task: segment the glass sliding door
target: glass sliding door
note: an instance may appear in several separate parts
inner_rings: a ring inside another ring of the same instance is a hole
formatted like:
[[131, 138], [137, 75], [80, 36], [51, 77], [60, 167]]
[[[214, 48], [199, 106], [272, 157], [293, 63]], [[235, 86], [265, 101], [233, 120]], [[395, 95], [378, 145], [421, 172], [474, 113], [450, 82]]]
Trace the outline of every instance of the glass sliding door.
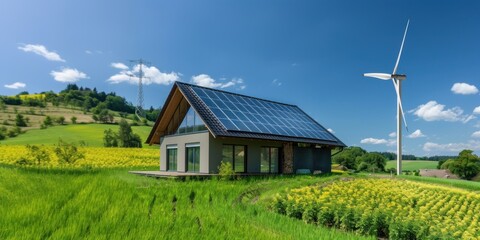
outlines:
[[279, 148], [270, 148], [270, 172], [273, 173], [278, 173], [279, 159]]
[[186, 153], [187, 171], [190, 172], [199, 172], [200, 170], [200, 148], [199, 144], [187, 144], [186, 147]]
[[173, 146], [167, 146], [167, 171], [177, 171], [177, 150], [177, 146], [175, 145]]
[[260, 169], [262, 173], [278, 173], [279, 157], [279, 148], [271, 147], [263, 147], [261, 148]]
[[270, 151], [269, 153], [270, 148], [263, 147], [261, 148], [260, 165], [260, 171], [263, 173], [269, 173], [270, 171]]
[[231, 163], [232, 167], [233, 170], [238, 173], [242, 173], [246, 172], [246, 146], [240, 145], [223, 145], [222, 150], [222, 162], [229, 163]]
[[234, 171], [240, 173], [244, 173], [245, 171], [245, 146], [234, 146]]

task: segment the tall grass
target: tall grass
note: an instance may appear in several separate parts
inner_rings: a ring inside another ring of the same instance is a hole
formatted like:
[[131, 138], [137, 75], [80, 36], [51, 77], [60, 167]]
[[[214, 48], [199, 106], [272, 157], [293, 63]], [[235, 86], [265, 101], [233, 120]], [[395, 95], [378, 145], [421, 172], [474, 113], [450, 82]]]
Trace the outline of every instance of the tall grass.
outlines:
[[206, 180], [202, 181], [186, 181], [155, 179], [132, 175], [123, 170], [73, 171], [64, 173], [0, 167], [0, 239], [186, 239], [360, 239], [356, 235], [332, 229], [308, 225], [300, 221], [276, 214], [266, 209], [269, 199], [278, 192], [293, 187], [331, 180], [336, 177], [324, 178], [305, 176], [284, 178], [248, 179], [233, 181]]

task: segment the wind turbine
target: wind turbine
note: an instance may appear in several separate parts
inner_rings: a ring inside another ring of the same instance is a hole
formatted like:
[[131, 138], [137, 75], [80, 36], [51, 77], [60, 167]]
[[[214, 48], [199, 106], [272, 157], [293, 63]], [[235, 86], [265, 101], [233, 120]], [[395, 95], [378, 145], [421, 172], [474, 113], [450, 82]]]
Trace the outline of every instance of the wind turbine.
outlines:
[[407, 123], [406, 122], [402, 105], [401, 98], [401, 81], [406, 79], [406, 74], [397, 74], [397, 71], [403, 48], [409, 24], [409, 19], [407, 23], [402, 41], [398, 56], [392, 74], [382, 73], [368, 73], [362, 74], [366, 77], [370, 77], [379, 79], [384, 80], [389, 80], [391, 79], [395, 89], [397, 97], [397, 175], [400, 175], [402, 171], [402, 163], [401, 165], [402, 159], [402, 117], [405, 124], [406, 131], [408, 131]]

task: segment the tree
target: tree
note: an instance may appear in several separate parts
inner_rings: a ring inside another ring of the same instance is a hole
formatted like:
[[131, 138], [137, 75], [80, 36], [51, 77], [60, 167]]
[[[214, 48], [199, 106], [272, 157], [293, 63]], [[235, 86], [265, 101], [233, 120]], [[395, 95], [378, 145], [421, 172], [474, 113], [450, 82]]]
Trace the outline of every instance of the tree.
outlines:
[[7, 134], [7, 128], [3, 126], [1, 127], [0, 128], [0, 140], [4, 140], [6, 138]]
[[15, 125], [18, 127], [26, 127], [27, 125], [27, 124], [22, 114], [17, 114], [16, 117], [15, 121]]
[[56, 118], [56, 122], [61, 125], [63, 125], [65, 122], [65, 117], [63, 116], [59, 116], [61, 117]]
[[28, 154], [29, 158], [33, 161], [33, 164], [40, 165], [46, 163], [50, 161], [50, 154], [47, 149], [43, 146], [30, 145], [26, 145], [27, 151], [28, 149]]
[[358, 158], [366, 154], [365, 150], [359, 147], [348, 147], [338, 154], [334, 156], [333, 155], [332, 161], [336, 163], [340, 164], [349, 169], [357, 169], [358, 163]]
[[77, 122], [77, 117], [76, 116], [72, 116], [70, 120], [71, 120], [72, 124], [76, 124], [77, 123], [76, 120]]
[[357, 169], [360, 171], [367, 171], [374, 172], [385, 171], [385, 167], [387, 160], [384, 156], [378, 153], [366, 153], [358, 159], [359, 163]]
[[73, 164], [77, 161], [84, 158], [85, 157], [83, 153], [79, 151], [79, 150], [75, 144], [71, 143], [64, 142], [64, 141], [60, 139], [57, 145], [55, 146], [54, 151], [57, 156], [60, 163]]
[[51, 126], [53, 125], [53, 121], [51, 117], [47, 115], [44, 120], [43, 123], [46, 127]]
[[130, 126], [126, 120], [122, 119], [119, 124], [120, 128], [119, 129], [118, 136], [120, 144], [121, 147], [132, 148], [141, 148], [142, 146], [141, 139], [139, 135], [132, 132], [131, 126]]
[[473, 151], [465, 149], [461, 151], [456, 159], [450, 159], [443, 163], [441, 167], [444, 169], [447, 169], [458, 176], [463, 179], [470, 179], [477, 175], [480, 171], [480, 159], [477, 155], [473, 154]]
[[114, 132], [110, 129], [104, 131], [104, 139], [103, 137], [104, 142], [104, 146], [107, 147], [118, 147], [118, 137], [117, 133]]

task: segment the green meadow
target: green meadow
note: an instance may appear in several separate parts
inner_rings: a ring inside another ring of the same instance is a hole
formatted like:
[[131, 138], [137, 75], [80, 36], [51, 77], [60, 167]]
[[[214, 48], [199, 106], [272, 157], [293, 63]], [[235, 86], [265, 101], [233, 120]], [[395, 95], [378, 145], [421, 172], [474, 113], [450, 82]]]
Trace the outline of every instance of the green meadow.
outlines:
[[[52, 145], [57, 143], [60, 138], [64, 141], [78, 143], [83, 142], [86, 146], [99, 147], [103, 147], [103, 135], [105, 130], [110, 129], [117, 132], [119, 127], [118, 125], [110, 124], [73, 124], [69, 125], [54, 126], [46, 129], [36, 129], [28, 130], [26, 134], [20, 134], [19, 136], [12, 138], [8, 138], [4, 140], [0, 141], [1, 144], [10, 145], [16, 145], [39, 144]], [[132, 131], [140, 135], [141, 139], [146, 139], [151, 130], [151, 126], [132, 126]], [[144, 144], [144, 147], [149, 147], [148, 145]]]
[[[437, 167], [438, 162], [436, 161], [431, 161], [411, 160], [403, 160], [402, 163], [402, 170], [406, 170], [410, 171], [422, 169], [436, 169]], [[396, 168], [396, 160], [390, 160], [389, 162], [388, 160], [385, 168], [387, 169], [392, 168]]]
[[206, 180], [189, 180], [185, 181], [149, 178], [130, 174], [126, 170], [99, 170], [95, 171], [28, 169], [4, 166], [0, 170], [0, 217], [0, 239], [369, 239], [364, 237], [334, 229], [311, 225], [270, 211], [269, 207], [275, 194], [296, 187], [335, 180], [340, 176], [328, 176], [324, 177], [312, 176], [281, 177], [261, 179], [251, 178], [234, 181]]

